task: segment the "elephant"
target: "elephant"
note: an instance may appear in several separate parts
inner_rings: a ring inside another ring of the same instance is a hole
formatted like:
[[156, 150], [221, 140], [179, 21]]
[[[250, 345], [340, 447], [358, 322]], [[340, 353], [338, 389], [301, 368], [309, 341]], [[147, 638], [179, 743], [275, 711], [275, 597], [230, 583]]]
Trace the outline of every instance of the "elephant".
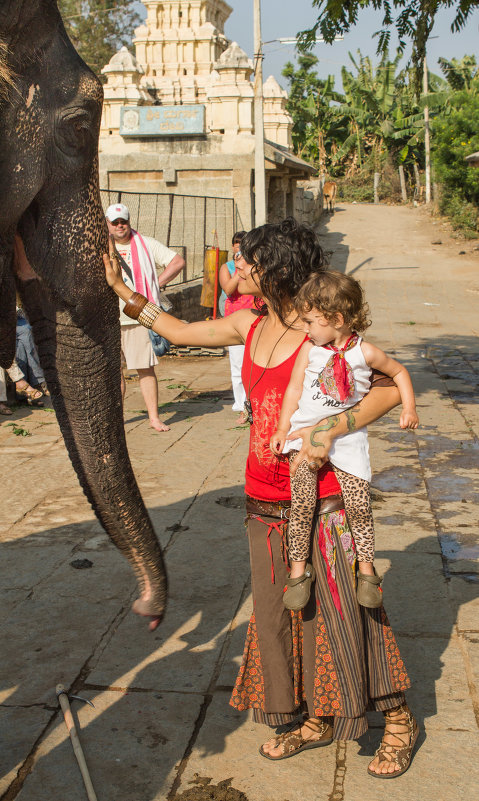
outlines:
[[[162, 553], [134, 477], [126, 445], [120, 387], [120, 336], [118, 299], [106, 284], [101, 254], [108, 251], [107, 231], [100, 199], [98, 176], [98, 141], [103, 93], [100, 81], [84, 63], [69, 41], [55, 0], [0, 0], [0, 323], [0, 365], [10, 367], [15, 353], [15, 293], [18, 288], [29, 318], [57, 418], [70, 457], [82, 487], [105, 531], [133, 566], [139, 585], [139, 597], [132, 608], [140, 615], [151, 617], [150, 629], [155, 629], [165, 612], [167, 581]], [[13, 244], [18, 231], [34, 273], [27, 281], [14, 275]]]

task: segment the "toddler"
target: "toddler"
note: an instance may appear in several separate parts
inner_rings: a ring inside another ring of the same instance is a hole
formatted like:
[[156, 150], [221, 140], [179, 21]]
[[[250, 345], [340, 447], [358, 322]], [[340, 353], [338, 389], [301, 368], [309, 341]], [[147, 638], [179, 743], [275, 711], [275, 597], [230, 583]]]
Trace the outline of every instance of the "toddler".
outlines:
[[[410, 377], [406, 368], [358, 335], [369, 326], [368, 311], [360, 284], [350, 276], [333, 271], [313, 275], [301, 289], [294, 302], [308, 337], [298, 354], [284, 398], [277, 429], [270, 441], [270, 448], [274, 454], [288, 453], [291, 466], [301, 446], [302, 440], [291, 436], [295, 431], [340, 413], [357, 404], [369, 390], [371, 370], [375, 368], [393, 379], [399, 390], [403, 408], [400, 418], [400, 428], [418, 428], [414, 393]], [[376, 608], [382, 605], [381, 577], [377, 575], [374, 566], [374, 535], [369, 486], [371, 475], [367, 432], [364, 428], [335, 439], [329, 457], [342, 491], [346, 514], [356, 545], [358, 564], [358, 603], [369, 608]], [[288, 532], [288, 550], [291, 569], [283, 599], [286, 607], [295, 610], [303, 608], [307, 602], [315, 576], [313, 566], [306, 562], [310, 551], [310, 535], [316, 500], [317, 477], [303, 460], [291, 478], [291, 508]]]

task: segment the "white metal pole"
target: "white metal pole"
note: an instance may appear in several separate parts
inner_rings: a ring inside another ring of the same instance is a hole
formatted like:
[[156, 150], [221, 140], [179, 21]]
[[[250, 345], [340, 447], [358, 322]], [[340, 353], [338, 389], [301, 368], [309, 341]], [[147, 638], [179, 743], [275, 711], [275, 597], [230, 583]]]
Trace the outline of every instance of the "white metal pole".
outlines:
[[260, 0], [254, 0], [254, 50], [255, 54], [254, 91], [254, 110], [255, 146], [255, 226], [263, 225], [266, 221], [265, 163], [264, 146], [263, 88], [262, 64], [261, 17]]
[[[425, 105], [424, 112], [425, 138], [425, 200], [428, 205], [431, 201], [431, 179], [430, 156], [430, 139], [429, 116], [429, 110], [427, 105]], [[423, 92], [425, 96], [428, 94], [428, 75], [426, 57], [424, 57], [423, 66]]]

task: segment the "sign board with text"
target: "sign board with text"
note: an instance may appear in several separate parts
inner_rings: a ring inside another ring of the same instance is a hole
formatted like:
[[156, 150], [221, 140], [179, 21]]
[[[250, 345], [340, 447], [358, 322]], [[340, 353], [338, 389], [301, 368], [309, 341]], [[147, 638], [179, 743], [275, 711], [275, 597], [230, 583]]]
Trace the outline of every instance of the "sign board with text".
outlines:
[[201, 135], [205, 133], [205, 106], [198, 104], [193, 105], [155, 106], [126, 106], [121, 108], [120, 129], [120, 136], [148, 137]]

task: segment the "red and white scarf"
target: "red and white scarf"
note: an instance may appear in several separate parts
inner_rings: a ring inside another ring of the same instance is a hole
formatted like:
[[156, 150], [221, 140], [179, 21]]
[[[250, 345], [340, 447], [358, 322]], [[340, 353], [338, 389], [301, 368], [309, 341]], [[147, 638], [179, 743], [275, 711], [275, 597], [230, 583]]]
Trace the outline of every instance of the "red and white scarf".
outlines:
[[331, 344], [323, 346], [326, 350], [332, 350], [334, 352], [318, 377], [318, 383], [322, 393], [339, 401], [343, 402], [354, 395], [355, 387], [353, 372], [345, 357], [345, 352], [353, 348], [357, 344], [359, 337], [354, 331], [345, 344], [343, 348], [337, 348]]
[[159, 306], [160, 301], [160, 291], [154, 258], [144, 240], [140, 234], [132, 229], [132, 235], [130, 240], [131, 254], [131, 261], [135, 290], [147, 297], [149, 301]]

